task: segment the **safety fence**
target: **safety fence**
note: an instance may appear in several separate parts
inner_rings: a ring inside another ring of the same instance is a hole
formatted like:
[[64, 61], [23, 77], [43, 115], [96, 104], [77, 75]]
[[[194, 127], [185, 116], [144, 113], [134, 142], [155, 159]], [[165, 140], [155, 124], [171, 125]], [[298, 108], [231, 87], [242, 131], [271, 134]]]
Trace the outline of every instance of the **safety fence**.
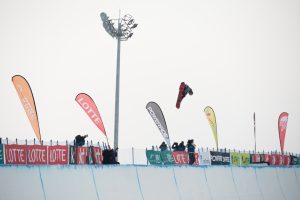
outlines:
[[[93, 143], [93, 141], [86, 141], [86, 144], [83, 146], [78, 146], [74, 145], [74, 141], [42, 141], [42, 144], [39, 144], [35, 139], [31, 140], [17, 140], [19, 139], [12, 140], [0, 138], [0, 164], [17, 165], [70, 165], [80, 164], [78, 165], [87, 164], [102, 164], [103, 160], [103, 150], [108, 149], [108, 146], [104, 143]], [[118, 161], [122, 164], [138, 164], [147, 165], [147, 159], [145, 155], [145, 149], [138, 149], [131, 147], [133, 148], [123, 148], [118, 150]]]
[[[4, 164], [13, 165], [17, 164], [40, 165], [80, 165], [84, 164], [101, 165], [103, 161], [103, 150], [108, 148], [105, 143], [100, 144], [99, 142], [95, 143], [91, 141], [87, 141], [85, 146], [75, 146], [73, 141], [69, 142], [67, 141], [63, 142], [55, 141], [42, 142], [42, 144], [36, 144], [35, 140], [9, 140], [0, 138], [0, 164]], [[200, 148], [196, 152], [194, 165], [232, 165], [237, 166], [260, 165], [285, 166], [294, 165], [300, 165], [300, 156], [297, 154], [292, 154], [288, 153], [283, 155], [276, 152], [264, 152], [260, 153], [240, 151], [233, 151], [226, 149], [220, 149], [219, 151]], [[144, 165], [148, 164], [155, 165], [182, 165], [189, 164], [189, 156], [188, 152], [176, 151], [162, 151], [152, 148], [151, 150], [143, 149], [138, 149], [131, 147], [133, 148], [123, 148], [118, 150], [118, 161], [122, 164], [140, 164]]]

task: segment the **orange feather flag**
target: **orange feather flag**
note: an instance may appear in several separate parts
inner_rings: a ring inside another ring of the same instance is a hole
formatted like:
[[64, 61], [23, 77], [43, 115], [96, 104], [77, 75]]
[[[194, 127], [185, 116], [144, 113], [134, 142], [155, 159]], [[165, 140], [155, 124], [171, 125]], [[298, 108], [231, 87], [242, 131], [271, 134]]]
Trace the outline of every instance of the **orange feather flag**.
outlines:
[[26, 79], [23, 77], [19, 75], [16, 75], [12, 77], [12, 81], [15, 87], [18, 94], [20, 100], [22, 104], [27, 116], [36, 135], [40, 143], [41, 143], [41, 137], [39, 123], [37, 112], [33, 95], [30, 87]]

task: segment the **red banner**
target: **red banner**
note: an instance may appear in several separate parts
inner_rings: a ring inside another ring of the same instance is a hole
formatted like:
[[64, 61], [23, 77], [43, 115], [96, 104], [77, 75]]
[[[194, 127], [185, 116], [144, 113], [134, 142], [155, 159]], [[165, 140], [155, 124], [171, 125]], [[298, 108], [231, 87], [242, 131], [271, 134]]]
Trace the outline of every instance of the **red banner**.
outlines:
[[283, 163], [283, 159], [282, 155], [276, 155], [276, 158], [275, 165], [282, 165]]
[[270, 161], [270, 155], [266, 154], [263, 154], [262, 157], [262, 162], [269, 163]]
[[48, 164], [52, 165], [61, 164], [59, 165], [64, 165], [68, 164], [68, 146], [64, 146], [58, 145], [56, 146], [49, 146], [48, 149]]
[[172, 153], [173, 155], [173, 159], [174, 157], [175, 164], [188, 164], [188, 154], [189, 153], [185, 152], [176, 151]]
[[99, 147], [92, 147], [92, 157], [94, 164], [102, 164], [103, 160], [103, 158], [102, 149]]
[[85, 161], [87, 161], [86, 157], [87, 159], [87, 148], [85, 147], [78, 146], [77, 149], [77, 155], [76, 164], [87, 164], [87, 162]]
[[26, 150], [26, 145], [19, 145], [14, 144], [10, 145], [4, 145], [5, 147], [5, 163], [8, 164], [25, 164], [27, 163]]
[[251, 163], [260, 163], [261, 161], [260, 154], [251, 154]]
[[84, 93], [81, 93], [76, 96], [76, 100], [77, 102], [82, 108], [93, 122], [103, 133], [105, 136], [106, 134], [106, 133], [103, 122], [102, 121], [100, 114], [97, 108], [97, 107], [94, 102], [90, 96]]
[[288, 113], [284, 112], [280, 114], [278, 121], [278, 126], [279, 136], [281, 151], [283, 155], [284, 149], [284, 145], [286, 132], [288, 119]]
[[[176, 152], [171, 153], [173, 154], [173, 159], [174, 157], [175, 164], [189, 164], [189, 156], [188, 152], [174, 151]], [[199, 165], [199, 154], [197, 153], [195, 153], [195, 160], [194, 165]]]
[[47, 164], [47, 146], [35, 145], [28, 145], [27, 148], [28, 149], [27, 156], [27, 164]]
[[288, 166], [286, 165], [290, 165], [291, 161], [291, 157], [287, 155], [283, 155], [283, 165]]
[[197, 153], [195, 153], [195, 160], [194, 165], [199, 165], [199, 154]]
[[269, 155], [269, 165], [276, 165], [276, 156], [278, 155], [273, 154], [271, 155]]

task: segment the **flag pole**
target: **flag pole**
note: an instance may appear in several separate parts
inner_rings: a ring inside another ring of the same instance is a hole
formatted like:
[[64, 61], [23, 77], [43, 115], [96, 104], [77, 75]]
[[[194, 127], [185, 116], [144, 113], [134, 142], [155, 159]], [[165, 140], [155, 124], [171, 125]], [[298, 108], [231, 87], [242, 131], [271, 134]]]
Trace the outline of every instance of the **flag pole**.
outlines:
[[254, 125], [254, 134], [255, 148], [255, 155], [256, 153], [256, 124], [255, 111], [253, 115]]

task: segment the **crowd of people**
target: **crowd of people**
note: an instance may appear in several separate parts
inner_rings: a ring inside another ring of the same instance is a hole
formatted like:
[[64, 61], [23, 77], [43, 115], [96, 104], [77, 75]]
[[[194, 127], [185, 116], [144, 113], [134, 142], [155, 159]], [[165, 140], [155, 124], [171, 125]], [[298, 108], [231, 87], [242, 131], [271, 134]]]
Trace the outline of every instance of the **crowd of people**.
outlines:
[[[183, 152], [187, 150], [189, 157], [189, 164], [194, 164], [195, 160], [195, 152], [196, 146], [193, 139], [191, 139], [187, 141], [187, 145], [185, 147], [184, 141], [181, 141], [178, 145], [178, 142], [174, 142], [171, 148], [174, 152], [179, 151], [183, 151]], [[159, 147], [161, 151], [165, 151], [168, 150], [168, 147], [166, 143], [164, 142], [162, 142], [162, 143]]]

